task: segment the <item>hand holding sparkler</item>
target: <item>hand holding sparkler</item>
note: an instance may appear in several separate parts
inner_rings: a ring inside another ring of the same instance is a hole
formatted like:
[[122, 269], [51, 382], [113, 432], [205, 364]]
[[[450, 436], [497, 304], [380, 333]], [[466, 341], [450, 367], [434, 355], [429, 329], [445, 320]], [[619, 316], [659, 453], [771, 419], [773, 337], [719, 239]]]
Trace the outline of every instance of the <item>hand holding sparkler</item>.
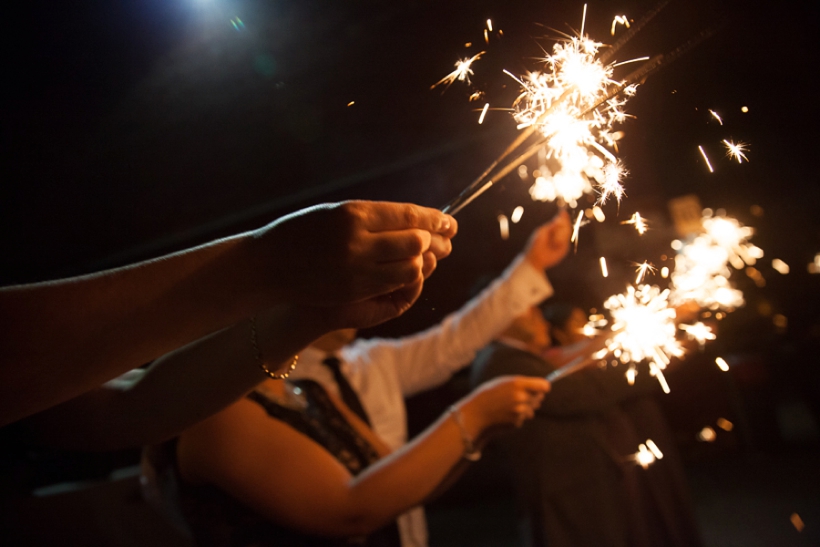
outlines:
[[561, 210], [552, 220], [534, 231], [530, 238], [525, 251], [526, 258], [539, 270], [546, 270], [561, 262], [569, 251], [571, 228], [569, 216], [565, 210]]

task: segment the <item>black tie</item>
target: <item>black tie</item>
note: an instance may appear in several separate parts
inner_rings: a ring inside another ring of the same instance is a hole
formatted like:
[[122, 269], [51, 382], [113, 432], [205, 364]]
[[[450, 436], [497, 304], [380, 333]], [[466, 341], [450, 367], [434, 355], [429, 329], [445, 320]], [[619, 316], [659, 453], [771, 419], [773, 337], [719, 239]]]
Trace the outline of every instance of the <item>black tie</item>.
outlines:
[[371, 426], [370, 420], [357, 395], [350, 385], [346, 378], [342, 373], [340, 368], [341, 362], [336, 356], [329, 356], [321, 362], [330, 369], [339, 388], [340, 393], [343, 400], [348, 407], [369, 426]]

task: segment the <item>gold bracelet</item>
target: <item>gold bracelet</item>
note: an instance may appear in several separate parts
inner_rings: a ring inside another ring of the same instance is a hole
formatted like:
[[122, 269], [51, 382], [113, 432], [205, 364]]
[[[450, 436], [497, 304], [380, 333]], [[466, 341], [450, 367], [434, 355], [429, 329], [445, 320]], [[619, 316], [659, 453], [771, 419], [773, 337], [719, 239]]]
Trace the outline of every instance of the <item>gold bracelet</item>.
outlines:
[[462, 420], [461, 412], [455, 405], [451, 405], [448, 410], [457, 426], [459, 430], [464, 448], [463, 458], [469, 461], [473, 462], [477, 461], [481, 458], [482, 454], [481, 450], [475, 447], [467, 432]]
[[284, 372], [280, 373], [270, 371], [265, 364], [262, 354], [258, 346], [256, 327], [256, 318], [254, 315], [250, 320], [251, 343], [255, 353], [255, 357], [258, 365], [265, 374], [271, 378], [279, 380], [288, 378], [289, 374], [294, 371], [298, 363], [299, 357], [297, 353]]

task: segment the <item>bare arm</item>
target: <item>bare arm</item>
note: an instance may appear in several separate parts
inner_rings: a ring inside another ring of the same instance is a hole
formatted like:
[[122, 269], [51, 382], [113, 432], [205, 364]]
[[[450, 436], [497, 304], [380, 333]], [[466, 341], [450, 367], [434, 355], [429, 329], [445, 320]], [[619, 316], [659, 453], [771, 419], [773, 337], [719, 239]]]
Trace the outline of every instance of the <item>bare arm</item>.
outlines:
[[[397, 316], [410, 307], [420, 291], [424, 265], [429, 272], [450, 250], [449, 240], [456, 232], [455, 220], [437, 211], [412, 205], [368, 202], [348, 202], [342, 204], [319, 206], [284, 217], [263, 228], [153, 260], [104, 272], [64, 280], [0, 289], [0, 426], [73, 397], [176, 348], [247, 318], [260, 310], [284, 303], [308, 305], [348, 304], [370, 305], [370, 319], [375, 323]], [[396, 303], [387, 296], [396, 293], [400, 296]]]
[[[445, 415], [413, 441], [354, 477], [334, 458], [320, 446], [283, 423], [270, 419], [260, 407], [248, 401], [241, 401], [222, 413], [193, 428], [181, 437], [178, 455], [182, 473], [190, 480], [212, 483], [271, 520], [308, 533], [330, 536], [354, 536], [366, 534], [384, 525], [429, 496], [461, 460], [464, 448], [459, 428], [449, 415]], [[532, 416], [549, 384], [538, 378], [504, 378], [483, 387], [458, 404], [467, 434], [474, 440], [486, 429], [497, 424], [517, 424]]]

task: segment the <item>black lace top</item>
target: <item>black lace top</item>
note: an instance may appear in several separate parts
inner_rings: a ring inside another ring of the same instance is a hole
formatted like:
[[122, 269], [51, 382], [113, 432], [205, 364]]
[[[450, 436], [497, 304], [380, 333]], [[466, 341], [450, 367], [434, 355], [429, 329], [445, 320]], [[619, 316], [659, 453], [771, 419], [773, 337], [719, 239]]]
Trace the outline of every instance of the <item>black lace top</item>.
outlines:
[[[181, 480], [176, 465], [176, 439], [146, 452], [146, 459], [163, 498], [160, 503], [166, 509], [177, 510], [198, 546], [217, 547], [336, 547], [353, 545], [371, 547], [399, 547], [400, 541], [397, 525], [393, 523], [365, 537], [345, 538], [332, 538], [313, 536], [268, 521], [215, 487], [190, 485]], [[253, 392], [247, 397], [263, 407], [271, 418], [281, 420], [321, 445], [339, 460], [355, 476], [379, 458], [377, 452], [345, 419], [319, 384], [310, 380], [298, 380], [291, 382], [305, 404], [298, 409], [282, 405], [258, 390]]]

